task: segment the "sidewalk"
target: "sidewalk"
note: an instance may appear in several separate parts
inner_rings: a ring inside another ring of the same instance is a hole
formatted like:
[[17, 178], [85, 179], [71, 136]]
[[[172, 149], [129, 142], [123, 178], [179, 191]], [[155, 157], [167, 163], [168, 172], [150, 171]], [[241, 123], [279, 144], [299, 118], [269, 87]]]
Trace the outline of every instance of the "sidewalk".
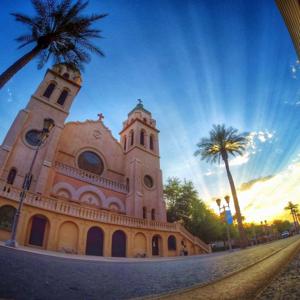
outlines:
[[[20, 246], [16, 248], [9, 248], [13, 251], [21, 251], [38, 254], [43, 255], [69, 259], [87, 261], [111, 262], [131, 263], [142, 262], [152, 262], [169, 261], [186, 260], [197, 257], [205, 257], [209, 256], [212, 254], [207, 254], [188, 256], [165, 257], [145, 258], [138, 258], [116, 257], [109, 257], [97, 256], [83, 255], [71, 254], [60, 252], [46, 250], [30, 247], [24, 246]], [[3, 241], [0, 241], [0, 247], [7, 247]]]
[[207, 284], [195, 286], [191, 288], [181, 290], [161, 296], [153, 297], [155, 296], [146, 297], [143, 299], [158, 299], [181, 300], [220, 300], [218, 299], [227, 300], [238, 299], [249, 300], [254, 299], [257, 294], [268, 285], [275, 275], [279, 273], [290, 260], [300, 252], [300, 239], [298, 238], [290, 245], [279, 250], [252, 264], [247, 267]]

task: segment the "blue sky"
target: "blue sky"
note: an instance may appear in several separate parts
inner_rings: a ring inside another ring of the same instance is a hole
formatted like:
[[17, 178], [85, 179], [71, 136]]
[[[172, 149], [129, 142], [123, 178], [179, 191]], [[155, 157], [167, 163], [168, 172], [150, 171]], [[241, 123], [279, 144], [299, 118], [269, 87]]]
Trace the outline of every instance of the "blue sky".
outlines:
[[[251, 144], [243, 158], [232, 161], [232, 170], [237, 186], [252, 179], [272, 175], [280, 174], [299, 161], [300, 97], [300, 66], [289, 35], [282, 18], [273, 0], [255, 1], [232, 0], [186, 1], [167, 0], [153, 1], [101, 1], [91, 0], [88, 12], [110, 13], [108, 17], [99, 22], [96, 26], [102, 29], [105, 38], [96, 42], [106, 54], [105, 58], [93, 57], [83, 75], [84, 84], [71, 110], [68, 120], [96, 119], [99, 111], [105, 115], [105, 123], [117, 138], [123, 122], [138, 98], [143, 99], [145, 107], [152, 112], [160, 130], [161, 165], [165, 180], [170, 176], [175, 176], [193, 181], [202, 197], [209, 203], [214, 196], [221, 196], [228, 192], [228, 183], [222, 166], [212, 166], [193, 157], [199, 139], [207, 135], [213, 124], [223, 123], [251, 133]], [[0, 139], [2, 140], [18, 111], [24, 107], [42, 78], [46, 69], [38, 70], [36, 61], [32, 61], [11, 80], [0, 92]], [[0, 4], [2, 36], [0, 50], [0, 62], [1, 72], [29, 49], [18, 50], [14, 38], [25, 31], [22, 25], [15, 22], [10, 12], [34, 13], [29, 0], [18, 1], [2, 0]]]

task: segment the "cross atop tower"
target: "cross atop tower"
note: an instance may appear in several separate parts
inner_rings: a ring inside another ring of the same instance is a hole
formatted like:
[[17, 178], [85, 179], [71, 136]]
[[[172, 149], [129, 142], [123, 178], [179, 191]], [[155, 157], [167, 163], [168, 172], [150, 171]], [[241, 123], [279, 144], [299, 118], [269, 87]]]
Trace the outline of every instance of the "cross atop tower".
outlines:
[[137, 99], [138, 103], [138, 104], [142, 104], [144, 102], [140, 99]]
[[99, 119], [97, 120], [102, 121], [104, 119], [104, 115], [101, 113], [99, 114], [97, 114], [97, 115]]

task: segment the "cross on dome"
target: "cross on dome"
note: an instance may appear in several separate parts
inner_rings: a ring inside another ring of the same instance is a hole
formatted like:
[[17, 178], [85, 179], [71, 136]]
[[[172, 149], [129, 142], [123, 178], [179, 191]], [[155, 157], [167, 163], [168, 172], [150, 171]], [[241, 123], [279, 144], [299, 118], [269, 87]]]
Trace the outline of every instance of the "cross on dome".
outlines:
[[99, 119], [99, 121], [102, 121], [104, 119], [104, 115], [101, 113], [99, 114], [97, 114], [97, 115]]

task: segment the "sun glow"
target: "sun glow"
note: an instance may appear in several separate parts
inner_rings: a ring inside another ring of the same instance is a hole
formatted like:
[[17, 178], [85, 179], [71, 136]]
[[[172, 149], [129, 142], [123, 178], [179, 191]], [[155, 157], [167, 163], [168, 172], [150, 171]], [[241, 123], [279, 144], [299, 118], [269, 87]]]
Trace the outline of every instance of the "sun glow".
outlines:
[[[284, 210], [284, 208], [287, 204], [289, 200], [300, 205], [300, 162], [297, 162], [290, 165], [284, 170], [276, 175], [269, 178], [262, 178], [256, 180], [246, 188], [240, 188], [238, 191], [238, 196], [241, 210], [246, 222], [256, 222], [258, 223], [265, 220], [270, 221], [277, 219], [287, 219], [292, 220], [289, 211]], [[217, 212], [217, 208], [213, 205], [214, 210]], [[232, 200], [231, 205], [234, 211]]]

